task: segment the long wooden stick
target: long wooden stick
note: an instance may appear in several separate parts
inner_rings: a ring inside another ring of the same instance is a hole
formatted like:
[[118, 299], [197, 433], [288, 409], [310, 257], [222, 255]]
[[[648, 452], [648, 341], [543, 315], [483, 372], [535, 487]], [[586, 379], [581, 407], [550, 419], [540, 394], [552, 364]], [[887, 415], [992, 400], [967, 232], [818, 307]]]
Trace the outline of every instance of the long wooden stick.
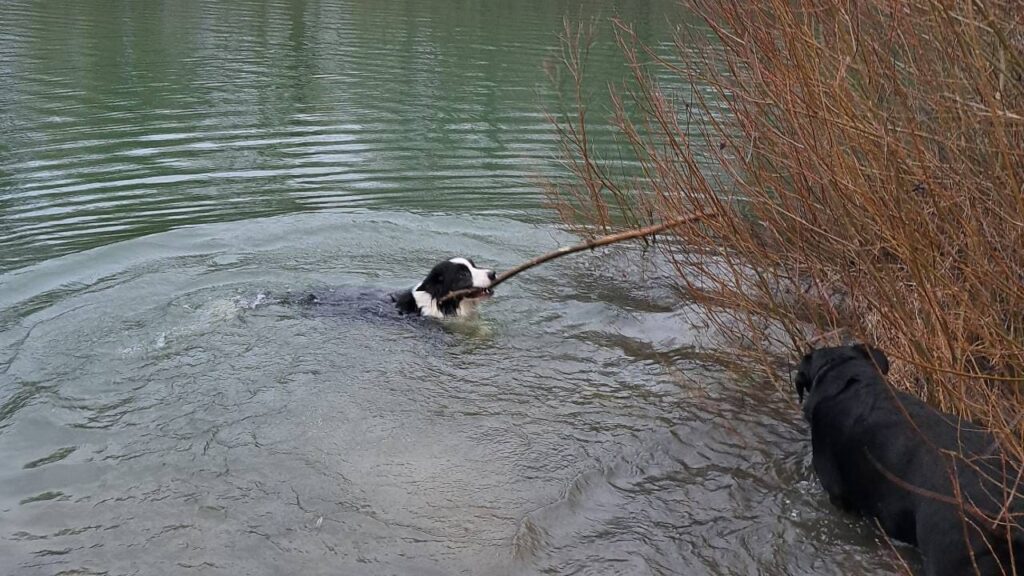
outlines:
[[[715, 212], [700, 212], [666, 222], [637, 229], [599, 237], [576, 245], [559, 248], [553, 251], [534, 258], [498, 275], [488, 288], [492, 289], [512, 277], [520, 273], [553, 259], [586, 250], [590, 250], [610, 244], [652, 235], [672, 228], [717, 216]], [[479, 288], [468, 288], [450, 292], [441, 298], [441, 302], [454, 298], [481, 292]]]

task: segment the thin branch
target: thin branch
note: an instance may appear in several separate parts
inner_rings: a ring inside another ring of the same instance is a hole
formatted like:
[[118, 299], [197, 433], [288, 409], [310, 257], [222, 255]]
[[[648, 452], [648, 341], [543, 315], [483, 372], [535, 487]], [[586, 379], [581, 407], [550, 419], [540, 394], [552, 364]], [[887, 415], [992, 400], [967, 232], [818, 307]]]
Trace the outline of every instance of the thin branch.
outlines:
[[[488, 288], [492, 289], [514, 276], [529, 269], [559, 257], [616, 243], [653, 235], [669, 229], [716, 217], [718, 213], [708, 212], [700, 212], [666, 222], [641, 228], [603, 236], [575, 245], [561, 248], [534, 258], [498, 275]], [[480, 288], [469, 288], [450, 292], [441, 298], [440, 302], [459, 297], [471, 295], [479, 292]]]

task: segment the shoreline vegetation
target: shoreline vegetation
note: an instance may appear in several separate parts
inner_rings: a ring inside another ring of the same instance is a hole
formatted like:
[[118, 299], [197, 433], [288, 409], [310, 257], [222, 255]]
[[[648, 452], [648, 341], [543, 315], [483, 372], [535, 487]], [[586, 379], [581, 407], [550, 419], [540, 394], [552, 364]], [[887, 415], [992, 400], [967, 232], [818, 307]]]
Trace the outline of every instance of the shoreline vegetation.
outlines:
[[[864, 2], [770, 0], [756, 3], [691, 0], [685, 8], [694, 14], [669, 42], [645, 46], [624, 20], [566, 22], [560, 64], [548, 68], [563, 97], [562, 111], [551, 115], [571, 181], [549, 184], [548, 194], [564, 222], [585, 237], [645, 226], [703, 212], [720, 216], [667, 232], [657, 244], [672, 264], [682, 296], [700, 305], [725, 345], [754, 363], [761, 378], [779, 379], [779, 369], [815, 340], [819, 345], [854, 339], [873, 343], [895, 359], [890, 381], [946, 411], [967, 416], [992, 429], [1011, 456], [1024, 461], [1024, 25], [1024, 14], [1015, 0]], [[594, 107], [586, 78], [586, 57], [597, 38], [616, 41], [628, 71], [628, 81], [610, 87], [610, 109]], [[610, 126], [628, 151], [626, 159], [596, 150], [587, 129]]]

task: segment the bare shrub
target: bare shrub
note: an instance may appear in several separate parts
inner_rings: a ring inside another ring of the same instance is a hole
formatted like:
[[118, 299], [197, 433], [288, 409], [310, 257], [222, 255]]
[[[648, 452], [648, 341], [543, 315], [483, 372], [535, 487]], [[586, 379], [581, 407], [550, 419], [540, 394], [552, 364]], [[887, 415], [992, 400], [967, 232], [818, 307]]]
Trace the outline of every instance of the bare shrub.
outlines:
[[[553, 116], [574, 183], [550, 187], [550, 194], [564, 220], [582, 232], [641, 226], [698, 212], [715, 212], [718, 217], [673, 230], [671, 241], [660, 243], [676, 269], [685, 296], [703, 305], [717, 330], [739, 351], [757, 358], [766, 375], [776, 376], [779, 357], [805, 349], [808, 338], [855, 338], [875, 343], [897, 360], [892, 380], [946, 410], [967, 415], [991, 427], [1014, 457], [1024, 457], [1021, 419], [1024, 396], [1024, 38], [1020, 28], [1024, 13], [1016, 0], [871, 2], [768, 0], [764, 2], [693, 0], [690, 5], [704, 25], [680, 29], [671, 56], [641, 43], [626, 22], [612, 21], [613, 32], [632, 77], [611, 90], [612, 124], [635, 157], [631, 176], [598, 158], [586, 130], [592, 123], [582, 77], [594, 25], [566, 25], [563, 55], [569, 113]], [[690, 94], [669, 91], [681, 81]]]

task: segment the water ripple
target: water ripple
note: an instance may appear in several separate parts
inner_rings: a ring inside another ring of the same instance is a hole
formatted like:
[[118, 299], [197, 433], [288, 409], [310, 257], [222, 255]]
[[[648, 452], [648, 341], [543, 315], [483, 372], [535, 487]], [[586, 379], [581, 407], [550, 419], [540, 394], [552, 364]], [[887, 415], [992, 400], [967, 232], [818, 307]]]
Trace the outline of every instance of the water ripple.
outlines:
[[[345, 208], [385, 208], [434, 212], [535, 211], [544, 203], [537, 176], [559, 174], [554, 140], [544, 112], [553, 101], [542, 72], [542, 61], [555, 53], [562, 14], [575, 4], [537, 2], [511, 9], [481, 4], [469, 12], [388, 1], [367, 6], [329, 0], [305, 5], [289, 2], [183, 5], [160, 3], [132, 7], [96, 0], [63, 10], [21, 0], [5, 3], [5, 24], [0, 43], [5, 81], [0, 87], [0, 156], [4, 166], [0, 173], [0, 270], [15, 268], [58, 255], [179, 226], [310, 210]], [[611, 51], [597, 51], [592, 67], [597, 83], [619, 67]], [[595, 142], [610, 141], [611, 133], [594, 129]]]

